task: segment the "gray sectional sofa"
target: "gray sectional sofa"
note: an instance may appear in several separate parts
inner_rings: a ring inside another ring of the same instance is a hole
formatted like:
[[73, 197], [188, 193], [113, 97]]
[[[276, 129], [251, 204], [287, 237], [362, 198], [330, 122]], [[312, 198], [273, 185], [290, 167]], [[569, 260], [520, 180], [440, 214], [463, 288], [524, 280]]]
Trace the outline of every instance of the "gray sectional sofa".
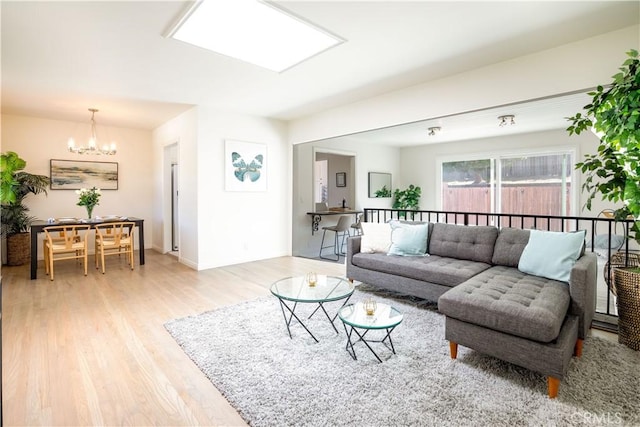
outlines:
[[350, 279], [438, 302], [438, 310], [446, 316], [445, 337], [450, 343], [451, 357], [456, 359], [458, 344], [462, 345], [543, 374], [548, 380], [548, 394], [552, 398], [557, 395], [559, 384], [567, 370], [572, 355], [580, 356], [582, 341], [586, 336], [595, 312], [597, 263], [595, 255], [583, 251], [571, 269], [568, 283], [522, 272], [518, 268], [521, 256], [529, 242], [530, 231], [510, 228], [499, 229], [489, 226], [470, 226], [437, 223], [428, 225], [427, 256], [397, 256], [384, 253], [361, 253], [362, 236], [349, 237], [346, 261], [346, 276]]

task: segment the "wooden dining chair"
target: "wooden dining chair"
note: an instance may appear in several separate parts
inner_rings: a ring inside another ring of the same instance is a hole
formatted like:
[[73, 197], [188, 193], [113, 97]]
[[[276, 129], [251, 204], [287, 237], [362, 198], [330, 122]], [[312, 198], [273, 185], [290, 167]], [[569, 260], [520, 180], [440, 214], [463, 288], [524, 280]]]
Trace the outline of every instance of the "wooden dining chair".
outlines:
[[133, 230], [135, 226], [135, 222], [111, 222], [107, 223], [95, 225], [96, 234], [95, 243], [95, 254], [96, 270], [101, 263], [103, 275], [105, 272], [105, 256], [114, 255], [125, 255], [132, 271], [134, 268], [134, 247]]
[[90, 225], [57, 225], [44, 228], [45, 237], [43, 242], [45, 270], [51, 281], [54, 281], [54, 263], [57, 261], [74, 259], [82, 261], [84, 266], [84, 275], [87, 276], [87, 236], [90, 229]]

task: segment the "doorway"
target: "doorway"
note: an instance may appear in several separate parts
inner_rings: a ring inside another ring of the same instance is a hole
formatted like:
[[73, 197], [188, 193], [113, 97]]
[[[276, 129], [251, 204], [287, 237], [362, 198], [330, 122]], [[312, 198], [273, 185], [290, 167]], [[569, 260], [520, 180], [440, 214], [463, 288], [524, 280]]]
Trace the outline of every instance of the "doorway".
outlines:
[[327, 189], [328, 181], [328, 160], [315, 160], [315, 176], [314, 195], [314, 199], [315, 203], [328, 203], [328, 187]]
[[162, 202], [163, 206], [162, 211], [163, 222], [162, 233], [162, 251], [179, 257], [180, 226], [179, 187], [179, 175], [178, 142], [164, 146], [163, 155], [163, 198]]
[[171, 168], [171, 250], [174, 252], [179, 250], [178, 242], [179, 225], [178, 206], [178, 163], [172, 163]]
[[313, 195], [315, 203], [322, 202], [327, 203], [328, 207], [344, 207], [356, 208], [355, 173], [355, 155], [342, 154], [344, 153], [316, 151], [314, 161]]

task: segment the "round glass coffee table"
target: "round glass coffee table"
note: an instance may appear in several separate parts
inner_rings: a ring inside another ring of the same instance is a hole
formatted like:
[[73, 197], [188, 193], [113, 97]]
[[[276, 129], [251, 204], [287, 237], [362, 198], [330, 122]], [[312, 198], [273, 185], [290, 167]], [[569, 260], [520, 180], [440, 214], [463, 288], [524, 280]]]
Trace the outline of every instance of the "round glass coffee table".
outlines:
[[[363, 342], [367, 346], [380, 363], [382, 360], [369, 344], [373, 342], [382, 343], [395, 354], [395, 349], [391, 337], [391, 332], [403, 321], [403, 314], [393, 307], [386, 304], [378, 303], [374, 312], [370, 315], [367, 314], [363, 302], [344, 306], [339, 310], [338, 314], [343, 323], [347, 337], [346, 351], [357, 361], [354, 345], [359, 342]], [[369, 340], [364, 337], [372, 330], [385, 330], [386, 334], [382, 340]], [[355, 341], [351, 338], [354, 333], [358, 337]], [[360, 330], [364, 330], [361, 334]]]
[[354, 284], [346, 279], [339, 277], [321, 275], [317, 275], [317, 279], [314, 285], [310, 284], [308, 279], [304, 276], [283, 278], [272, 284], [270, 288], [271, 293], [278, 298], [290, 338], [292, 338], [290, 326], [293, 319], [296, 319], [316, 342], [320, 342], [316, 338], [302, 321], [296, 314], [295, 311], [299, 303], [314, 304], [318, 305], [307, 319], [310, 319], [319, 309], [323, 312], [331, 324], [334, 330], [338, 333], [338, 331], [334, 324], [337, 314], [331, 317], [324, 306], [328, 302], [344, 300], [342, 307], [346, 304], [354, 291]]

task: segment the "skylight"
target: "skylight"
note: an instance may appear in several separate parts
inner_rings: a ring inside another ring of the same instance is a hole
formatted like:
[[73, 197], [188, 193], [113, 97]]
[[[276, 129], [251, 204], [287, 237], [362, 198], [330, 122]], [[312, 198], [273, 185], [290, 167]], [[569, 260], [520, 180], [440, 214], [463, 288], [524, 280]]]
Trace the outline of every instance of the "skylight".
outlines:
[[271, 4], [256, 0], [204, 0], [196, 3], [181, 20], [169, 36], [175, 39], [278, 72], [281, 72], [344, 41], [287, 13]]

